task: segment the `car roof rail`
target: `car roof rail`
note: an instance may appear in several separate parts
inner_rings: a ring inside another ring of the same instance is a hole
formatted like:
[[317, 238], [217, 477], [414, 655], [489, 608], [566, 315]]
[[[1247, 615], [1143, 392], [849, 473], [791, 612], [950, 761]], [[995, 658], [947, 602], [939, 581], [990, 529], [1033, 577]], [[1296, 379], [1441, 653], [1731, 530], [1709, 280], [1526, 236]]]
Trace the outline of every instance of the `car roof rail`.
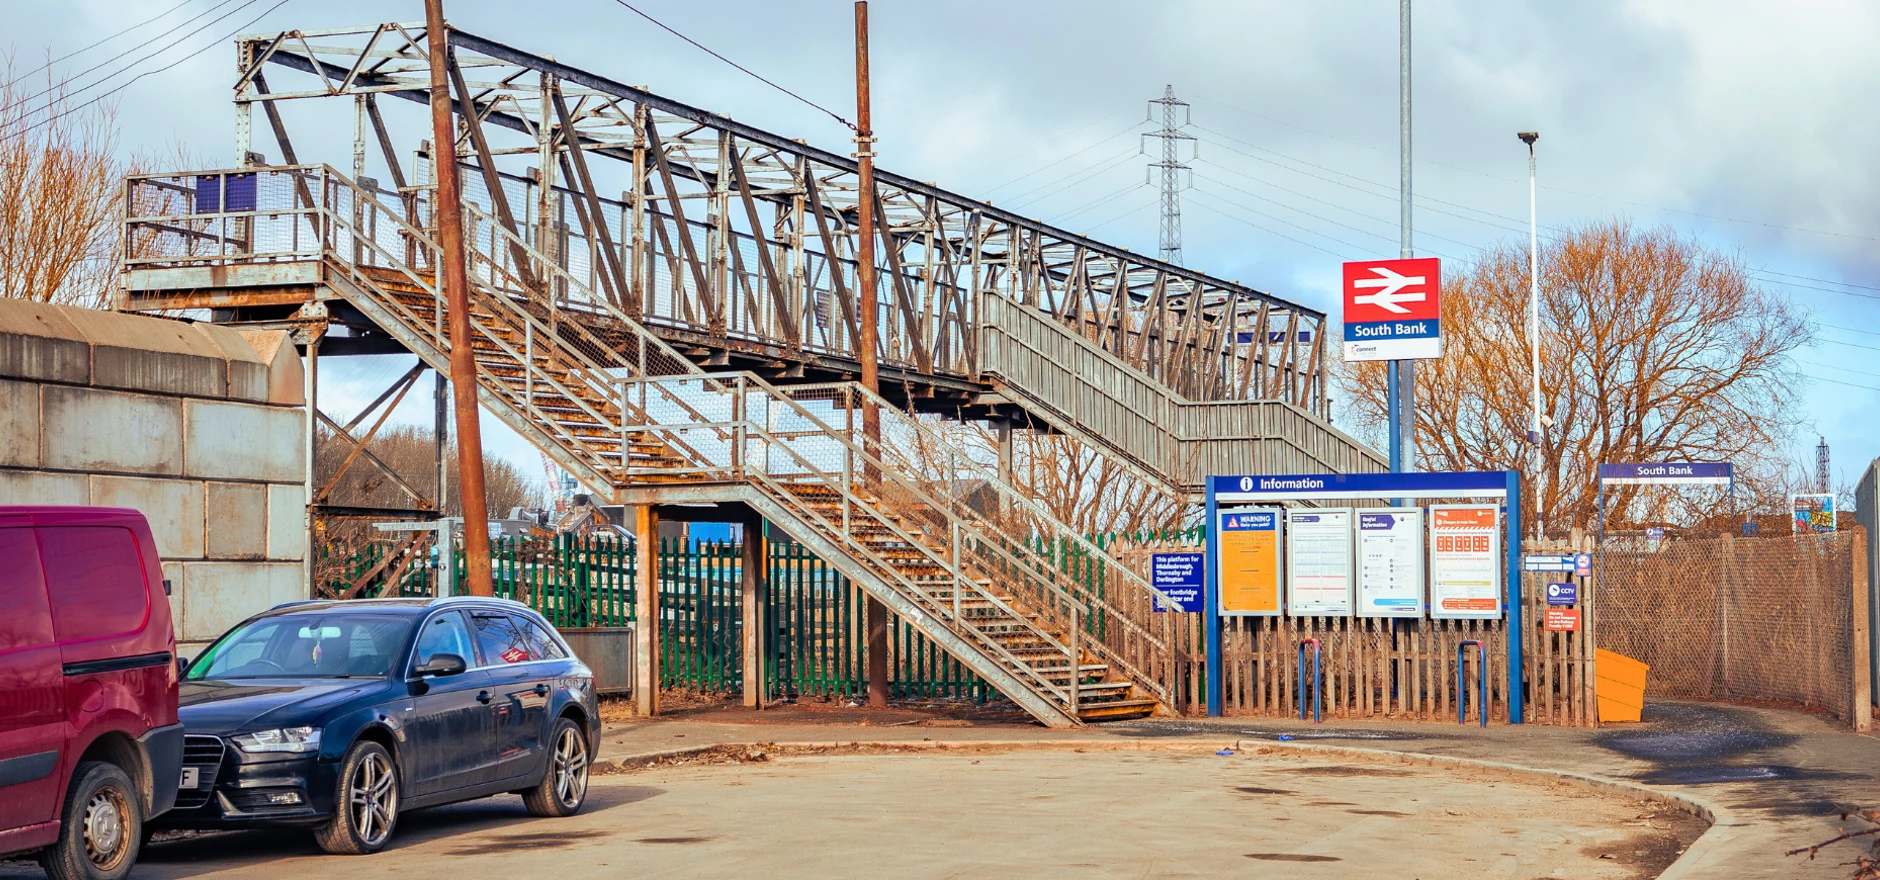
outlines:
[[486, 596], [460, 596], [441, 597], [433, 600], [428, 604], [434, 607], [458, 604], [465, 604], [486, 603], [516, 608], [524, 610], [531, 610], [527, 604], [509, 598]]
[[333, 601], [329, 599], [303, 599], [279, 603], [271, 607], [270, 611], [286, 608], [305, 605], [327, 603]]

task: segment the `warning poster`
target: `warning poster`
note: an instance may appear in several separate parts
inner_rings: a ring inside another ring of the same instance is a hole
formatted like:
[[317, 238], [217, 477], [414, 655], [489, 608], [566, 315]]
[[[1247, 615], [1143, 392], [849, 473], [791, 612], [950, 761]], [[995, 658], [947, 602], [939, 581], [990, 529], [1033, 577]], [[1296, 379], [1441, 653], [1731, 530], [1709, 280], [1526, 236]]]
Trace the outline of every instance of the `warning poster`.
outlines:
[[1278, 615], [1282, 609], [1280, 591], [1282, 563], [1281, 539], [1283, 512], [1276, 509], [1250, 509], [1219, 511], [1218, 553], [1219, 612], [1223, 615]]
[[1348, 616], [1351, 612], [1352, 580], [1352, 552], [1351, 511], [1347, 509], [1292, 509], [1287, 512], [1286, 534], [1287, 552], [1288, 614], [1295, 616]]
[[1501, 557], [1499, 510], [1495, 505], [1440, 505], [1430, 507], [1430, 605], [1432, 617], [1455, 619], [1498, 619], [1501, 613], [1500, 587], [1504, 561]]

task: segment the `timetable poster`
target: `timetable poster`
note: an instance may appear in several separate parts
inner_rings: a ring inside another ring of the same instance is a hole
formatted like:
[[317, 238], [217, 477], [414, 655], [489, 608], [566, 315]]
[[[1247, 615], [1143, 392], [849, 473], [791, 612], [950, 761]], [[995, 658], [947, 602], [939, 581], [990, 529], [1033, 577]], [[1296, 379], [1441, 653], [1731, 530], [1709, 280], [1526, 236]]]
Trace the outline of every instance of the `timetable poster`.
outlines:
[[1425, 551], [1424, 517], [1422, 508], [1375, 508], [1357, 510], [1357, 614], [1362, 617], [1420, 617], [1422, 613]]
[[1223, 615], [1269, 616], [1281, 613], [1280, 576], [1282, 558], [1281, 536], [1283, 512], [1269, 507], [1219, 511], [1218, 565], [1219, 613]]
[[1288, 613], [1294, 616], [1349, 616], [1352, 609], [1352, 542], [1351, 509], [1288, 509], [1286, 522]]
[[1430, 506], [1431, 553], [1430, 558], [1430, 604], [1432, 617], [1454, 619], [1498, 619], [1501, 613], [1500, 589], [1503, 564], [1500, 549], [1499, 507], [1493, 505]]

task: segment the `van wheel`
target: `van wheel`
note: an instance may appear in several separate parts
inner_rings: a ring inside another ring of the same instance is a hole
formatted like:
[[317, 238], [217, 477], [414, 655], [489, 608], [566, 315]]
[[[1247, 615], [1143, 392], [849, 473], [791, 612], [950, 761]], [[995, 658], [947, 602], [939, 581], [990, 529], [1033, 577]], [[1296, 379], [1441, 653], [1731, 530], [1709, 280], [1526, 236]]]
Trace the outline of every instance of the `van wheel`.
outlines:
[[40, 862], [50, 880], [120, 880], [128, 875], [139, 852], [143, 829], [142, 804], [133, 784], [124, 771], [112, 764], [101, 762], [83, 762], [75, 769], [64, 805], [59, 840], [40, 855]]
[[351, 746], [340, 764], [332, 817], [315, 831], [316, 841], [326, 853], [356, 855], [373, 853], [383, 849], [389, 840], [398, 816], [400, 788], [396, 766], [387, 750], [377, 743], [362, 739]]
[[522, 793], [525, 806], [530, 814], [539, 817], [564, 817], [574, 815], [582, 809], [587, 789], [590, 762], [587, 737], [581, 727], [567, 717], [557, 719], [551, 740], [552, 748], [543, 778], [538, 784]]

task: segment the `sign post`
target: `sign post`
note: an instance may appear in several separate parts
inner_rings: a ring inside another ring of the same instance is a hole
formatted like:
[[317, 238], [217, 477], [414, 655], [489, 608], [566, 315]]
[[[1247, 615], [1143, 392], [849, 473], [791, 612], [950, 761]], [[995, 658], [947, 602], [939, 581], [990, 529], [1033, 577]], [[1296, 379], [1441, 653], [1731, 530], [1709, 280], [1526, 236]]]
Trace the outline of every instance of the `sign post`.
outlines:
[[1410, 258], [1407, 240], [1403, 259], [1350, 262], [1343, 264], [1344, 357], [1345, 361], [1389, 361], [1387, 384], [1391, 468], [1395, 472], [1414, 471], [1414, 365], [1401, 362], [1441, 357], [1440, 312], [1440, 260], [1436, 258]]

